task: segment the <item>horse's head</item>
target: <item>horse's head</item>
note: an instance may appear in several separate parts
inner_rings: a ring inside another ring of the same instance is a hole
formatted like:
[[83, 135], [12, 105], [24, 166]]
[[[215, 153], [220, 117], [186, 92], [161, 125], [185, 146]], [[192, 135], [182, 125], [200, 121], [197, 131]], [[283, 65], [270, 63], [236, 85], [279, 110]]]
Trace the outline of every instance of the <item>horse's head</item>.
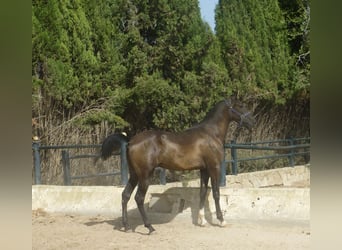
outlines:
[[250, 130], [252, 129], [255, 123], [255, 120], [251, 111], [247, 110], [246, 105], [235, 99], [231, 98], [226, 100], [225, 99], [226, 105], [227, 105], [229, 109], [230, 115], [233, 121], [238, 122], [240, 127], [241, 126], [245, 127]]

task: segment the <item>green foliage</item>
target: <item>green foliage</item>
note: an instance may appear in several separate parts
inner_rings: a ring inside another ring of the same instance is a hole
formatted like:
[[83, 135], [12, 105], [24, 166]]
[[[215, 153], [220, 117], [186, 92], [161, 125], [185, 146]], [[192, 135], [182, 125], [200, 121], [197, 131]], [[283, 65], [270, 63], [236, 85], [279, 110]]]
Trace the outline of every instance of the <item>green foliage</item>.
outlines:
[[284, 13], [287, 29], [288, 40], [290, 51], [292, 57], [292, 61], [293, 79], [294, 85], [293, 83], [294, 92], [295, 94], [304, 96], [305, 98], [309, 98], [310, 82], [310, 44], [309, 46], [310, 38], [310, 0], [280, 0], [279, 3], [283, 13]]
[[309, 45], [307, 24], [309, 20], [307, 14], [309, 2], [294, 0], [289, 2], [272, 0], [253, 1], [221, 0], [216, 9], [216, 35], [202, 19], [197, 0], [73, 0], [32, 0], [32, 52], [33, 116], [55, 116], [64, 119], [64, 114], [68, 114], [68, 118], [77, 117], [77, 124], [91, 126], [105, 122], [112, 124], [117, 128], [129, 127], [133, 132], [143, 129], [156, 127], [164, 129], [181, 130], [202, 119], [208, 110], [220, 99], [235, 93], [245, 96], [268, 100], [272, 103], [283, 103], [295, 94], [308, 92], [310, 63], [308, 54]]
[[257, 95], [263, 98], [272, 100], [282, 103], [291, 95], [291, 89], [289, 89], [289, 65], [290, 59], [286, 37], [285, 21], [276, 0], [271, 0], [255, 1], [251, 0], [239, 1], [225, 1], [221, 0], [216, 10], [216, 17], [217, 23], [216, 28], [217, 36], [221, 43], [221, 48], [223, 52], [223, 59], [229, 72], [231, 79], [234, 83], [236, 90], [240, 92], [244, 95]]
[[174, 113], [177, 109], [178, 103], [182, 98], [182, 94], [177, 87], [177, 86], [170, 84], [170, 82], [163, 79], [160, 74], [156, 73], [152, 75], [147, 75], [140, 77], [136, 78], [136, 82], [135, 86], [132, 90], [132, 100], [134, 100], [134, 106], [136, 106], [135, 114], [137, 117], [141, 117], [142, 121], [146, 121], [143, 124], [147, 127], [157, 127], [166, 129], [171, 128], [173, 124], [176, 124], [175, 115], [182, 115]]
[[114, 126], [120, 129], [127, 127], [129, 124], [125, 121], [119, 116], [109, 111], [105, 110], [92, 110], [84, 114], [80, 117], [77, 117], [75, 122], [80, 125], [87, 126], [93, 126], [101, 123], [104, 121], [111, 125], [116, 125]]

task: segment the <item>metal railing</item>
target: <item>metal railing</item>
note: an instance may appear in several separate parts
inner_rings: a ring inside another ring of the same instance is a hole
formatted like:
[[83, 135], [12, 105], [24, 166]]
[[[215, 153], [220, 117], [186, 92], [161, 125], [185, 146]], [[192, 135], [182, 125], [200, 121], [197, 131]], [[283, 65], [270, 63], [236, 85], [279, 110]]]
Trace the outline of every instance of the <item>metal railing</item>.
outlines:
[[[295, 156], [311, 155], [309, 150], [300, 152], [296, 151], [299, 149], [306, 149], [310, 148], [310, 138], [288, 138], [290, 139], [277, 140], [273, 140], [267, 141], [246, 143], [242, 144], [237, 144], [233, 139], [230, 143], [226, 143], [224, 146], [225, 149], [230, 149], [231, 160], [226, 160], [226, 154], [224, 154], [224, 159], [221, 165], [221, 176], [220, 185], [225, 187], [226, 179], [227, 163], [232, 163], [232, 174], [237, 176], [238, 172], [238, 163], [240, 162], [253, 161], [265, 159], [276, 159], [287, 158], [289, 162], [289, 166], [294, 167], [295, 165]], [[281, 154], [277, 153], [269, 155], [260, 155], [252, 157], [242, 158], [238, 158], [238, 149], [243, 150], [263, 151], [267, 151], [286, 152]], [[288, 144], [284, 145], [272, 146], [272, 144]], [[301, 141], [305, 143], [297, 144]]]
[[93, 177], [104, 176], [121, 175], [121, 184], [124, 185], [128, 182], [128, 169], [126, 153], [126, 145], [124, 142], [121, 146], [120, 152], [113, 155], [120, 155], [120, 171], [115, 171], [106, 173], [102, 173], [81, 175], [72, 176], [70, 169], [72, 159], [93, 158], [100, 156], [97, 154], [88, 154], [70, 155], [69, 150], [70, 149], [98, 148], [100, 148], [102, 144], [84, 145], [55, 145], [49, 146], [41, 145], [39, 141], [35, 141], [32, 143], [32, 147], [34, 159], [35, 184], [41, 184], [41, 162], [40, 151], [42, 150], [61, 149], [61, 160], [63, 169], [63, 173], [64, 185], [72, 185], [72, 180], [75, 179], [89, 178]]
[[[265, 159], [276, 159], [287, 158], [290, 166], [295, 166], [295, 157], [305, 155], [311, 155], [309, 150], [298, 152], [298, 149], [310, 149], [310, 138], [289, 138], [291, 139], [280, 140], [276, 140], [238, 144], [234, 141], [224, 144], [225, 156], [221, 166], [221, 172], [220, 185], [225, 187], [227, 170], [227, 164], [231, 164], [233, 176], [238, 174], [239, 163], [249, 161], [255, 161]], [[88, 154], [70, 155], [69, 149], [96, 148], [100, 148], [101, 144], [87, 145], [75, 145], [49, 146], [41, 145], [39, 141], [34, 141], [32, 144], [33, 155], [34, 159], [35, 184], [41, 184], [41, 165], [40, 150], [61, 149], [61, 155], [63, 170], [64, 185], [72, 185], [72, 179], [78, 179], [102, 176], [121, 175], [121, 184], [124, 185], [128, 182], [128, 168], [126, 152], [127, 143], [122, 143], [120, 151], [117, 155], [120, 155], [120, 171], [117, 171], [105, 173], [89, 174], [72, 176], [70, 172], [71, 161], [74, 159], [89, 158], [97, 157], [100, 155], [92, 154]], [[281, 154], [277, 153], [268, 155], [261, 155], [242, 158], [237, 156], [239, 152], [244, 150], [286, 152]], [[159, 178], [161, 184], [166, 185], [166, 173], [165, 169], [161, 169]], [[226, 159], [226, 150], [230, 149], [230, 159]], [[284, 145], [272, 146], [275, 144], [286, 144]]]

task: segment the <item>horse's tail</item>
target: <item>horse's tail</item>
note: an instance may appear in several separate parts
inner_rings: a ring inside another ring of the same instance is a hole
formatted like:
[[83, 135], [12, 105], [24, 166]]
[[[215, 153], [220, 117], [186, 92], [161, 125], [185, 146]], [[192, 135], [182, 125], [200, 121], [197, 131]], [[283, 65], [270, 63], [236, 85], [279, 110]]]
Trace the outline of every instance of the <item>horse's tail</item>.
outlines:
[[116, 133], [110, 135], [103, 141], [101, 149], [101, 153], [100, 157], [104, 160], [108, 159], [112, 154], [114, 150], [116, 150], [120, 149], [122, 144], [124, 143], [128, 143], [128, 139], [126, 134], [124, 133]]

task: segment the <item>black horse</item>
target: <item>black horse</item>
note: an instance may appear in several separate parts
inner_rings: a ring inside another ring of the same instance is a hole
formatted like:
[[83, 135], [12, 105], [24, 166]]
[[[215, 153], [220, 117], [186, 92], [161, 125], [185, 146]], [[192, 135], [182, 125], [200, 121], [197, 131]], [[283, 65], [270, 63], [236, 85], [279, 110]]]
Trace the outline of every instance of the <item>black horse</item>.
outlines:
[[150, 223], [147, 217], [144, 207], [144, 200], [149, 184], [149, 178], [156, 167], [160, 167], [171, 170], [194, 170], [199, 169], [201, 177], [200, 192], [200, 198], [198, 224], [203, 225], [207, 223], [204, 217], [204, 205], [208, 187], [209, 176], [210, 177], [216, 209], [216, 214], [221, 226], [225, 225], [219, 202], [220, 192], [219, 187], [220, 167], [224, 154], [224, 146], [225, 136], [230, 122], [234, 121], [251, 130], [255, 122], [251, 112], [247, 111], [243, 104], [233, 98], [218, 102], [214, 107], [207, 115], [202, 122], [182, 132], [173, 133], [164, 131], [155, 130], [145, 131], [137, 134], [128, 141], [127, 137], [121, 134], [112, 134], [105, 139], [102, 145], [101, 155], [104, 160], [108, 158], [114, 150], [119, 148], [121, 143], [128, 143], [127, 152], [127, 157], [130, 176], [127, 184], [122, 194], [122, 221], [126, 232], [129, 228], [127, 213], [127, 204], [135, 187], [139, 185], [135, 197], [136, 203], [145, 225], [149, 230], [149, 234], [155, 230]]

